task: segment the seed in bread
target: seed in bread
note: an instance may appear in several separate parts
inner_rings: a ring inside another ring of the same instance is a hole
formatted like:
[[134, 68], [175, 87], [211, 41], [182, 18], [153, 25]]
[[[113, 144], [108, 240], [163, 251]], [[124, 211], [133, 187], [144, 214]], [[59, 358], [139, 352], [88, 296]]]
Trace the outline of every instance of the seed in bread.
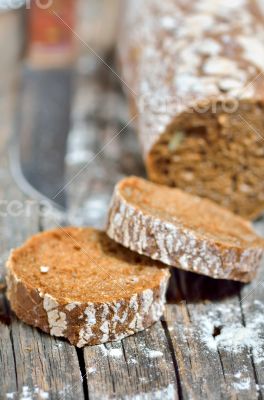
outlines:
[[177, 189], [159, 185], [136, 177], [124, 178], [116, 187], [109, 213], [107, 232], [108, 236], [123, 245], [140, 254], [145, 254], [153, 259], [161, 261], [166, 264], [185, 270], [209, 276], [213, 278], [237, 280], [248, 283], [255, 275], [261, 259], [264, 253], [264, 240], [255, 234], [249, 222], [223, 208], [209, 200], [194, 196]]
[[[31, 238], [20, 248], [13, 251], [7, 263], [8, 275], [8, 297], [13, 310], [19, 318], [28, 324], [39, 328], [52, 335], [67, 338], [70, 342], [78, 347], [103, 343], [120, 339], [147, 328], [160, 318], [163, 312], [165, 300], [165, 294], [170, 271], [159, 263], [125, 249], [108, 238], [105, 233], [89, 228], [63, 228], [39, 234]], [[44, 274], [42, 266], [47, 267]]]

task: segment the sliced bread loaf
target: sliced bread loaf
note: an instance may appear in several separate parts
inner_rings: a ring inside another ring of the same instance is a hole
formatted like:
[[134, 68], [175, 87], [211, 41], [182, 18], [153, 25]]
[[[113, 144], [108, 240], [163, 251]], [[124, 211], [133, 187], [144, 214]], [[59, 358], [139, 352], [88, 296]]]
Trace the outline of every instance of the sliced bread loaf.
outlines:
[[121, 73], [131, 108], [131, 114], [136, 117], [136, 123], [148, 176], [153, 182], [179, 188], [193, 194], [208, 198], [246, 218], [254, 219], [264, 213], [264, 148], [263, 144], [264, 120], [264, 50], [263, 27], [264, 20], [263, 1], [243, 0], [228, 1], [214, 0], [147, 0], [143, 1], [127, 0], [123, 8], [120, 36], [118, 36]]
[[107, 230], [109, 237], [140, 254], [144, 254], [154, 259], [169, 265], [215, 278], [236, 280], [244, 282], [250, 281], [255, 275], [261, 259], [264, 253], [264, 240], [255, 234], [249, 222], [223, 208], [209, 200], [188, 194], [178, 189], [174, 189], [152, 183], [136, 177], [131, 177], [123, 180], [116, 186], [109, 214]]
[[164, 308], [166, 288], [170, 272], [159, 263], [125, 249], [111, 240], [102, 232], [88, 228], [64, 228], [39, 234], [31, 238], [20, 248], [13, 251], [7, 263], [8, 273], [8, 297], [12, 308], [18, 317], [25, 322], [55, 336], [67, 338], [71, 343], [79, 347], [103, 343], [117, 340], [147, 328], [161, 317]]

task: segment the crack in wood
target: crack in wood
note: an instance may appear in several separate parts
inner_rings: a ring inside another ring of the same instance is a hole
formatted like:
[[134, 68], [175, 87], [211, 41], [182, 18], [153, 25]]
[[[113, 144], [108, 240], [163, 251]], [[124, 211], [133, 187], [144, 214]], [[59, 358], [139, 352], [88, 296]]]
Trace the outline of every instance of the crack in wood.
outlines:
[[180, 400], [184, 399], [182, 391], [181, 383], [180, 378], [178, 365], [177, 361], [173, 347], [172, 341], [168, 328], [166, 321], [162, 320], [162, 324], [167, 340], [170, 351], [172, 357], [175, 373], [177, 383], [179, 400]]
[[14, 347], [14, 340], [13, 338], [12, 325], [9, 329], [10, 340], [12, 348], [12, 352], [14, 364], [14, 368], [16, 381], [16, 393], [18, 390], [18, 375], [16, 359], [16, 355]]
[[[256, 388], [259, 387], [259, 382], [257, 373], [256, 366], [254, 362], [254, 358], [253, 351], [252, 347], [250, 347], [250, 358], [256, 384]], [[241, 293], [239, 295], [239, 302], [241, 314], [242, 318], [243, 326], [246, 327], [246, 320], [244, 312], [242, 302], [243, 304]], [[263, 399], [263, 396], [261, 392], [259, 392], [258, 395], [258, 399], [261, 400]]]
[[76, 348], [76, 350], [78, 358], [81, 375], [83, 387], [84, 395], [84, 400], [89, 400], [88, 384], [87, 379], [87, 372], [86, 370], [84, 356], [83, 349], [80, 349]]

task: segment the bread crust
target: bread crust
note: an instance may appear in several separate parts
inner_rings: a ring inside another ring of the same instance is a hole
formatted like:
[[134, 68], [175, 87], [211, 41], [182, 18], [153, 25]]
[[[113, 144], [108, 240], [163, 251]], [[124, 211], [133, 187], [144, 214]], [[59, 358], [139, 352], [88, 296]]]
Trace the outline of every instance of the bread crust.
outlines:
[[[167, 268], [162, 268], [161, 278], [154, 288], [138, 291], [131, 296], [100, 303], [100, 297], [97, 302], [81, 302], [71, 301], [66, 303], [46, 292], [45, 293], [37, 287], [32, 287], [14, 271], [14, 265], [19, 262], [15, 249], [11, 254], [7, 263], [7, 285], [8, 287], [7, 296], [10, 302], [12, 309], [21, 320], [30, 325], [39, 328], [43, 331], [51, 335], [68, 339], [70, 343], [80, 348], [86, 345], [94, 345], [119, 340], [149, 327], [155, 322], [159, 320], [164, 311], [165, 297], [168, 281], [170, 275]], [[68, 298], [75, 297], [70, 292]]]
[[134, 0], [129, 0], [123, 20], [124, 28], [120, 37], [119, 51], [121, 62], [123, 79], [131, 90], [126, 89], [133, 114], [137, 116], [137, 128], [149, 178], [157, 183], [180, 188], [194, 194], [211, 199], [236, 213], [252, 220], [262, 214], [264, 209], [264, 152], [263, 148], [264, 100], [263, 94], [264, 88], [264, 44], [263, 30], [264, 14], [262, 1], [238, 0], [234, 3], [205, 0], [194, 1], [187, 4], [179, 0], [147, 0], [140, 3]]
[[244, 282], [250, 282], [255, 276], [264, 252], [263, 245], [259, 240], [259, 246], [244, 248], [230, 244], [225, 246], [223, 243], [207, 239], [180, 224], [168, 222], [143, 211], [137, 206], [128, 202], [122, 194], [121, 187], [125, 185], [125, 179], [116, 186], [108, 216], [107, 231], [108, 236], [117, 242], [138, 253], [146, 255], [154, 260], [158, 260], [168, 265], [192, 272], [209, 276], [218, 279], [227, 279]]

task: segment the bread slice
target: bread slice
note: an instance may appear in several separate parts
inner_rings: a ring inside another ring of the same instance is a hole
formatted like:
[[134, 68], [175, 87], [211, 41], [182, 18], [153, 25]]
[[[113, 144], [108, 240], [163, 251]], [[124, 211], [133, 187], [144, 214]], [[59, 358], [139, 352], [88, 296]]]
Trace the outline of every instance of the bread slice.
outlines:
[[20, 248], [13, 251], [7, 263], [8, 273], [8, 297], [12, 308], [18, 317], [28, 324], [39, 328], [52, 335], [67, 338], [70, 342], [78, 347], [99, 344], [120, 339], [147, 328], [161, 317], [164, 308], [166, 288], [170, 272], [159, 263], [125, 249], [108, 238], [105, 233], [89, 228], [64, 228], [39, 234], [31, 238]]
[[264, 252], [264, 240], [255, 234], [249, 222], [210, 201], [186, 193], [178, 189], [174, 189], [152, 183], [136, 177], [131, 177], [123, 180], [116, 186], [109, 214], [107, 230], [109, 237], [140, 254], [145, 254], [153, 259], [161, 261], [166, 264], [185, 270], [209, 276], [213, 278], [228, 279], [248, 282], [254, 277]]

